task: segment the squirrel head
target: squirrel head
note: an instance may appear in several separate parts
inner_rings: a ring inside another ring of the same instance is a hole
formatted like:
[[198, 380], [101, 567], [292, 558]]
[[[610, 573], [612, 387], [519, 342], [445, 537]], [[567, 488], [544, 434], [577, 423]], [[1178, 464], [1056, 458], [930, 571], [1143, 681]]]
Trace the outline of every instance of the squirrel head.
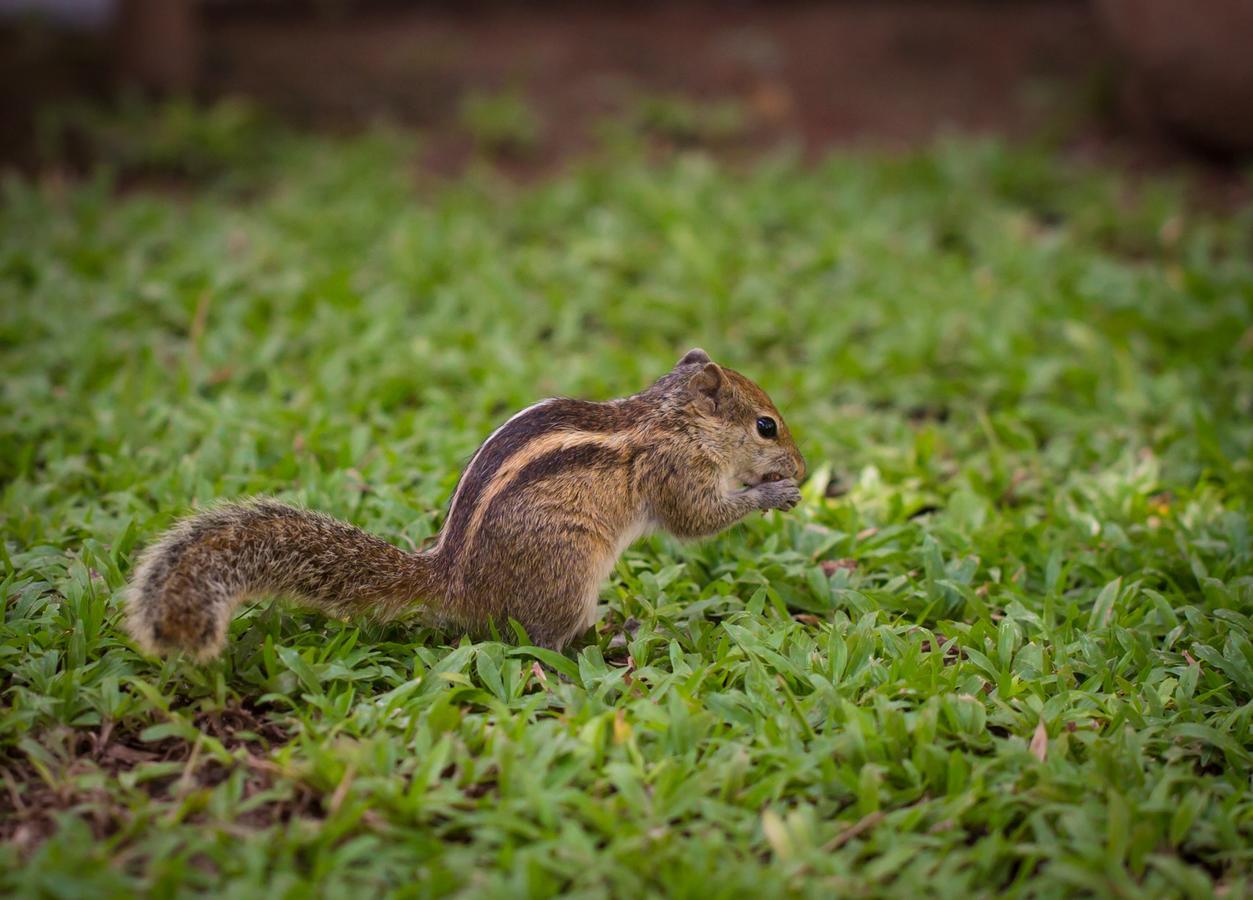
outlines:
[[748, 486], [789, 478], [799, 480], [805, 474], [805, 463], [783, 418], [767, 394], [756, 384], [742, 374], [715, 364], [704, 350], [694, 349], [684, 355], [670, 372], [656, 383], [670, 402], [666, 404], [682, 414], [685, 434], [694, 437], [706, 454], [715, 461], [734, 484]]

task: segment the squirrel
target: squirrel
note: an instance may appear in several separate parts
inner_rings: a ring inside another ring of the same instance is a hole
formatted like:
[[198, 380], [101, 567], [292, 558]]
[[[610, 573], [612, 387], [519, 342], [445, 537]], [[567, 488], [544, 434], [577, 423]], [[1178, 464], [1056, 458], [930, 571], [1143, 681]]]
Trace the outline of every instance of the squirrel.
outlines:
[[684, 539], [713, 535], [758, 510], [789, 510], [798, 503], [805, 464], [784, 421], [765, 392], [745, 376], [715, 364], [703, 350], [693, 349], [648, 389], [627, 398], [602, 403], [562, 398], [544, 400], [519, 412], [494, 431], [470, 458], [453, 492], [441, 532], [430, 549], [409, 553], [356, 527], [322, 514], [262, 498], [220, 505], [180, 521], [142, 554], [127, 593], [127, 629], [143, 651], [157, 656], [178, 649], [201, 661], [221, 652], [235, 607], [249, 598], [278, 595], [338, 617], [365, 615], [385, 621], [414, 610], [431, 625], [482, 635], [511, 618], [521, 624], [532, 643], [558, 651], [595, 622], [599, 588], [628, 544], [657, 528]]

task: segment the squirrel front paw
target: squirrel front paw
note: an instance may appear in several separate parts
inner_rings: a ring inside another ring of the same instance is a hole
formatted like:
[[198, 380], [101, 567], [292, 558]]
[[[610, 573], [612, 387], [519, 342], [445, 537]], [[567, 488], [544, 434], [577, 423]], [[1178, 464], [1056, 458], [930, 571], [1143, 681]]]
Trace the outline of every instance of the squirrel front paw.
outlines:
[[783, 479], [777, 481], [763, 482], [752, 489], [758, 501], [758, 508], [762, 510], [778, 509], [786, 511], [795, 507], [801, 500], [801, 494], [796, 481], [792, 479]]

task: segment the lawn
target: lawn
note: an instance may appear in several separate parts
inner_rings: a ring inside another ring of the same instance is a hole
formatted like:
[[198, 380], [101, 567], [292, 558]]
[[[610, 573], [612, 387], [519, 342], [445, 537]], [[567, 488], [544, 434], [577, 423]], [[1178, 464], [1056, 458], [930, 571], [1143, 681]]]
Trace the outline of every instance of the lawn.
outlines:
[[[0, 603], [0, 892], [32, 896], [204, 890], [230, 897], [323, 895], [644, 896], [1068, 895], [1247, 896], [1253, 893], [1253, 546], [1253, 209], [1217, 212], [1192, 201], [1182, 181], [1079, 168], [1049, 150], [956, 140], [908, 155], [841, 155], [811, 166], [785, 156], [733, 167], [694, 153], [652, 159], [626, 144], [540, 183], [505, 183], [485, 165], [447, 184], [416, 177], [410, 135], [236, 141], [233, 121], [206, 124], [194, 179], [132, 182], [121, 172], [75, 180], [6, 178], [0, 198]], [[798, 510], [756, 517], [703, 544], [653, 537], [629, 549], [603, 592], [600, 626], [563, 656], [401, 624], [336, 621], [265, 603], [240, 614], [223, 660], [206, 665], [142, 658], [120, 628], [123, 588], [137, 551], [180, 515], [216, 499], [266, 493], [343, 517], [408, 548], [437, 532], [461, 463], [511, 412], [551, 394], [607, 399], [641, 389], [693, 345], [761, 382], [787, 418], [811, 469]], [[150, 146], [148, 164], [180, 151]]]

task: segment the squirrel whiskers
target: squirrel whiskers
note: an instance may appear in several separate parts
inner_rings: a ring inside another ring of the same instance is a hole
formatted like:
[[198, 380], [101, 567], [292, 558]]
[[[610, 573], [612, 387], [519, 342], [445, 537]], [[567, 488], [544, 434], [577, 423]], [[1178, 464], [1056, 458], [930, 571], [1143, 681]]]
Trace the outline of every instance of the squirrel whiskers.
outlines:
[[249, 597], [282, 596], [334, 616], [365, 615], [385, 619], [416, 611], [428, 621], [479, 635], [513, 617], [536, 644], [558, 649], [594, 623], [599, 588], [623, 550], [638, 537], [657, 528], [685, 538], [718, 533], [755, 510], [790, 509], [797, 503], [804, 463], [781, 416], [762, 389], [739, 373], [717, 366], [702, 350], [692, 350], [647, 390], [624, 399], [600, 403], [561, 398], [547, 400], [521, 411], [489, 436], [468, 462], [452, 497], [444, 526], [433, 548], [412, 554], [334, 518], [263, 499], [220, 505], [179, 522], [141, 556], [128, 592], [128, 630], [146, 653], [180, 650], [205, 660], [221, 652], [234, 609]]

